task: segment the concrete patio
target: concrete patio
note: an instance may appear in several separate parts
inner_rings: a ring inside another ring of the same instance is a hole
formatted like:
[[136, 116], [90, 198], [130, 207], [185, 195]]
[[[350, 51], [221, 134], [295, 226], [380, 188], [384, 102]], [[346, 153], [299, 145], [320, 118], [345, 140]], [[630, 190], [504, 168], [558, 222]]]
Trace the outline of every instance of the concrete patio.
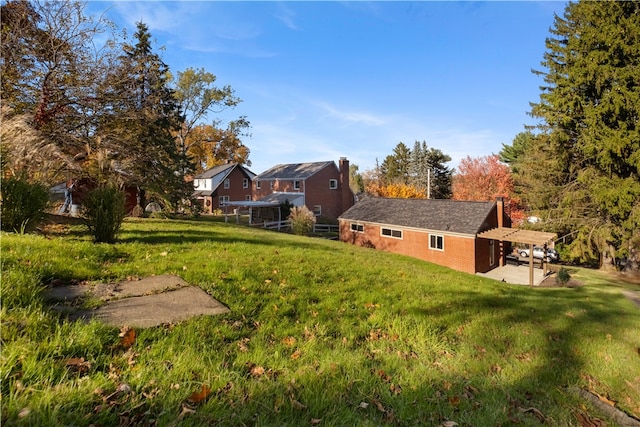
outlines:
[[[525, 285], [529, 285], [529, 264], [522, 264], [520, 265], [506, 265], [502, 267], [498, 267], [486, 273], [476, 273], [478, 275], [490, 278], [495, 280], [512, 284]], [[539, 264], [534, 265], [533, 274], [534, 272], [533, 282], [534, 286], [539, 286], [545, 278], [544, 273]]]

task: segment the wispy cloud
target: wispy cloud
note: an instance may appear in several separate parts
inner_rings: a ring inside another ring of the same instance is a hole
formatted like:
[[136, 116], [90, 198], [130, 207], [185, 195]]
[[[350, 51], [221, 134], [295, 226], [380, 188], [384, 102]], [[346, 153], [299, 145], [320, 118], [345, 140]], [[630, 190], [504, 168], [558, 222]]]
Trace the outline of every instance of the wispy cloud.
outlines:
[[243, 16], [241, 8], [230, 8], [216, 2], [146, 2], [115, 2], [114, 7], [123, 22], [130, 28], [134, 28], [137, 22], [145, 22], [153, 36], [163, 40], [163, 44], [177, 46], [181, 49], [201, 53], [229, 53], [247, 57], [272, 57], [275, 53], [261, 47], [254, 42], [262, 35], [261, 23]]
[[277, 4], [277, 10], [273, 15], [280, 21], [288, 28], [295, 31], [300, 30], [295, 20], [295, 12], [284, 3], [279, 1]]
[[344, 109], [340, 109], [325, 102], [316, 102], [315, 105], [325, 112], [324, 117], [333, 120], [335, 124], [336, 120], [344, 126], [358, 125], [371, 126], [379, 126], [383, 125], [388, 121], [385, 117], [373, 114], [368, 112]]

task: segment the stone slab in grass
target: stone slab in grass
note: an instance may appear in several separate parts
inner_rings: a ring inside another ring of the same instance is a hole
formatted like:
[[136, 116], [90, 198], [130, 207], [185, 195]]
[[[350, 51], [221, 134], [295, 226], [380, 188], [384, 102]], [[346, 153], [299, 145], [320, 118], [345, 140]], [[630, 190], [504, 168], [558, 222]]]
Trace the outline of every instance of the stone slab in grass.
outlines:
[[185, 287], [180, 289], [151, 295], [132, 297], [111, 301], [90, 312], [85, 312], [82, 317], [88, 317], [100, 320], [107, 324], [120, 327], [125, 326], [145, 328], [182, 321], [199, 315], [216, 315], [226, 313], [230, 311], [227, 307], [211, 297], [199, 287]]
[[[180, 277], [173, 275], [161, 275], [148, 277], [138, 280], [128, 280], [117, 283], [90, 285], [72, 285], [51, 287], [46, 294], [47, 299], [56, 302], [54, 309], [67, 313], [71, 319], [96, 319], [113, 326], [150, 327], [177, 322], [201, 315], [216, 315], [229, 312], [228, 308], [210, 296], [200, 288], [191, 286]], [[77, 302], [88, 297], [97, 298], [105, 302], [94, 310], [79, 310]]]

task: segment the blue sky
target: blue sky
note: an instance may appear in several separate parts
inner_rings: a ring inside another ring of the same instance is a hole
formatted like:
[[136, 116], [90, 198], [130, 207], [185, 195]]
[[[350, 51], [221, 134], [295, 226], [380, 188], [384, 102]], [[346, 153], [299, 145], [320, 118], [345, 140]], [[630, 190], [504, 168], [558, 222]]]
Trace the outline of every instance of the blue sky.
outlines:
[[567, 2], [329, 2], [216, 2], [210, 1], [89, 2], [89, 13], [103, 12], [122, 29], [133, 35], [137, 21], [146, 23], [154, 39], [156, 50], [174, 73], [190, 68], [203, 68], [217, 76], [217, 85], [231, 85], [243, 102], [233, 110], [208, 117], [226, 120], [245, 115], [251, 123], [251, 137], [243, 140], [250, 149], [251, 170], [259, 173], [277, 164], [332, 160], [345, 156], [363, 172], [384, 159], [400, 141], [411, 148], [417, 139], [443, 151], [454, 159], [448, 165], [455, 168], [462, 157], [494, 154], [534, 120], [528, 115], [529, 103], [538, 101], [543, 80], [530, 72], [539, 68], [555, 14], [562, 15]]

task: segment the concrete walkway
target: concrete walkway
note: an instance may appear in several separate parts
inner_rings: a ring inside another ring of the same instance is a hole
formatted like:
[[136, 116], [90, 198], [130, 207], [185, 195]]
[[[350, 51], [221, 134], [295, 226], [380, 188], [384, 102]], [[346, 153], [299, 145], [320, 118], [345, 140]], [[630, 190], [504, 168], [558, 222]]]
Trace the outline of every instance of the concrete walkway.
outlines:
[[[478, 275], [490, 278], [495, 280], [512, 284], [529, 285], [529, 266], [524, 264], [519, 266], [511, 265], [506, 265], [502, 267], [498, 267], [486, 273], [476, 273]], [[539, 265], [534, 266], [534, 286], [538, 286], [545, 278], [542, 270]]]
[[[172, 275], [163, 275], [144, 278], [140, 280], [129, 280], [118, 283], [100, 284], [94, 286], [84, 285], [75, 285], [52, 287], [47, 291], [46, 296], [53, 304], [53, 308], [68, 315], [71, 319], [97, 319], [109, 325], [120, 327], [126, 326], [143, 328], [178, 322], [198, 315], [215, 315], [229, 312], [228, 308], [211, 297], [200, 288], [191, 286], [180, 277]], [[96, 310], [80, 310], [76, 309], [83, 298], [96, 298], [104, 302]]]

